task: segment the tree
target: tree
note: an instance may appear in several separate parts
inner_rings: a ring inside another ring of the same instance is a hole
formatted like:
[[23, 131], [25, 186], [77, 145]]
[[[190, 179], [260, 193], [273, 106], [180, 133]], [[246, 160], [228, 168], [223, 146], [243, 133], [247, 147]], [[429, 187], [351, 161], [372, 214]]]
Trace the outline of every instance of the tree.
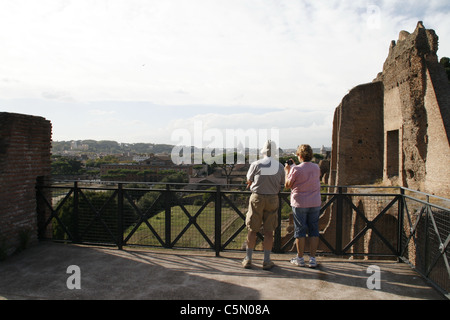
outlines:
[[119, 163], [119, 159], [116, 156], [112, 155], [107, 155], [100, 158], [94, 160], [92, 159], [87, 160], [86, 162], [86, 166], [91, 167], [99, 167], [104, 164], [112, 164]]
[[74, 175], [82, 173], [82, 169], [83, 165], [82, 165], [81, 161], [74, 159], [66, 157], [59, 156], [55, 156], [53, 157], [52, 166], [52, 174], [55, 175]]
[[[173, 172], [175, 173], [169, 174], [163, 177], [161, 181], [161, 182], [170, 183], [188, 183], [189, 181], [189, 179], [186, 173], [184, 172]], [[180, 187], [181, 189], [181, 186], [177, 186]]]
[[444, 57], [440, 59], [440, 63], [444, 68], [446, 72], [449, 81], [450, 83], [450, 58], [446, 57]]
[[233, 158], [233, 161], [230, 165], [229, 161], [227, 161], [231, 156], [224, 153], [223, 154], [223, 164], [220, 164], [217, 166], [221, 168], [223, 173], [226, 177], [227, 185], [230, 184], [231, 180], [231, 175], [237, 163], [237, 160], [238, 156], [237, 152], [234, 152], [232, 156]]
[[[82, 241], [89, 241], [105, 243], [111, 243], [118, 234], [118, 201], [117, 196], [111, 199], [112, 191], [103, 192], [89, 191], [83, 191], [84, 196], [79, 195], [77, 215], [75, 217], [75, 200], [72, 194], [59, 209], [58, 216], [70, 234], [75, 238], [80, 237]], [[123, 226], [124, 230], [137, 221], [137, 216], [132, 206], [128, 201], [123, 201]], [[53, 238], [59, 240], [66, 240], [69, 238], [64, 229], [55, 219], [53, 225]], [[98, 211], [93, 211], [91, 205]], [[62, 202], [59, 202], [56, 207], [60, 206]], [[112, 236], [108, 231], [112, 232]]]
[[287, 155], [289, 156], [285, 156], [279, 157], [279, 160], [278, 161], [284, 166], [286, 162], [290, 159], [292, 159], [297, 166], [299, 163], [298, 157], [294, 155]]
[[155, 203], [158, 198], [159, 196], [160, 198], [160, 193], [158, 192], [147, 192], [137, 201], [137, 205], [141, 212], [143, 213], [153, 206], [153, 210], [152, 210], [150, 215], [153, 215], [160, 211], [164, 209], [164, 205], [161, 201], [157, 203]]

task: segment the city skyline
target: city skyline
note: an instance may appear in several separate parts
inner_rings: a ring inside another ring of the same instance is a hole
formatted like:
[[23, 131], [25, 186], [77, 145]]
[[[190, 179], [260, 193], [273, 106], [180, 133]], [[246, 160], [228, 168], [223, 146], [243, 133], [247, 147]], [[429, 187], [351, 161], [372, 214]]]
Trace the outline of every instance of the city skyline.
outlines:
[[227, 1], [173, 0], [169, 1], [59, 0], [27, 1], [7, 0], [0, 3], [0, 38], [6, 49], [0, 52], [0, 111], [23, 113], [41, 116], [51, 121], [53, 126], [53, 141], [63, 141], [91, 139], [135, 143], [178, 144], [170, 138], [177, 129], [191, 130], [200, 121], [206, 130], [279, 130], [279, 140], [281, 148], [294, 148], [303, 142], [315, 147], [330, 146], [334, 111], [348, 91], [358, 84], [371, 82], [382, 69], [391, 40], [397, 40], [400, 30], [413, 30], [420, 19], [428, 29], [434, 29], [440, 35], [438, 57], [450, 56], [450, 6], [447, 1], [326, 1]]

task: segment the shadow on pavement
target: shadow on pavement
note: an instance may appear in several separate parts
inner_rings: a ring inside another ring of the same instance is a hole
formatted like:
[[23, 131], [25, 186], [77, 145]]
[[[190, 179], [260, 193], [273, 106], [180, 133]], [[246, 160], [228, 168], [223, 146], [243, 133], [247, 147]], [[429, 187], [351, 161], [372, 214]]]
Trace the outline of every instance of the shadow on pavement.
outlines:
[[[89, 300], [249, 300], [408, 300], [412, 299], [431, 300], [440, 300], [444, 297], [430, 286], [406, 264], [387, 261], [373, 261], [347, 260], [325, 257], [319, 257], [320, 266], [316, 269], [302, 268], [291, 265], [289, 261], [291, 255], [283, 254], [273, 254], [272, 258], [277, 265], [270, 271], [262, 270], [262, 255], [255, 253], [254, 267], [248, 270], [241, 267], [243, 252], [221, 253], [221, 257], [215, 257], [213, 252], [156, 249], [152, 250], [127, 249], [122, 251], [112, 248], [81, 246], [50, 243], [42, 243], [0, 263], [0, 299], [23, 300], [41, 299], [46, 300]], [[381, 290], [368, 290], [367, 285], [368, 275], [367, 270], [370, 265], [377, 265], [380, 269]], [[80, 267], [81, 290], [68, 290], [67, 281], [71, 274], [66, 271], [71, 264]]]

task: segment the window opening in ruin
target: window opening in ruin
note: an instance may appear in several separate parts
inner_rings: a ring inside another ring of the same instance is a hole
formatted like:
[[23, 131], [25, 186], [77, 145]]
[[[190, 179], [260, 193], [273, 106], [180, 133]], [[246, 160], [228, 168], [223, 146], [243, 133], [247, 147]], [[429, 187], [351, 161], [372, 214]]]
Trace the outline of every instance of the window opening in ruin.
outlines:
[[387, 177], [399, 176], [399, 130], [393, 130], [387, 132], [387, 146], [386, 150], [387, 154]]

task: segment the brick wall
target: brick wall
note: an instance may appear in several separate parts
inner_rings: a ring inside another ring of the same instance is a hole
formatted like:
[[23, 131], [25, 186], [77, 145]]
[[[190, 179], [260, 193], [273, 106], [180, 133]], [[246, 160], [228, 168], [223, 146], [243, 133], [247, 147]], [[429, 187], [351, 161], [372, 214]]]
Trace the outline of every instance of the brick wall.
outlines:
[[29, 245], [37, 242], [36, 185], [37, 177], [49, 178], [51, 173], [51, 122], [41, 117], [10, 113], [0, 112], [0, 249], [7, 254], [11, 254], [21, 248], [23, 236], [25, 234]]
[[333, 126], [333, 140], [329, 185], [363, 185], [381, 181], [386, 185], [401, 186], [438, 195], [446, 198], [450, 197], [450, 169], [448, 165], [450, 157], [450, 88], [446, 74], [437, 57], [438, 37], [434, 31], [426, 29], [420, 21], [413, 33], [401, 31], [397, 42], [392, 41], [382, 71], [372, 83], [355, 87], [343, 99], [340, 105], [336, 108]]
[[383, 88], [381, 82], [374, 82], [354, 87], [343, 99], [336, 111], [333, 127], [333, 144], [331, 164], [332, 175], [329, 184], [332, 185], [347, 185], [372, 183], [382, 178], [383, 170]]

